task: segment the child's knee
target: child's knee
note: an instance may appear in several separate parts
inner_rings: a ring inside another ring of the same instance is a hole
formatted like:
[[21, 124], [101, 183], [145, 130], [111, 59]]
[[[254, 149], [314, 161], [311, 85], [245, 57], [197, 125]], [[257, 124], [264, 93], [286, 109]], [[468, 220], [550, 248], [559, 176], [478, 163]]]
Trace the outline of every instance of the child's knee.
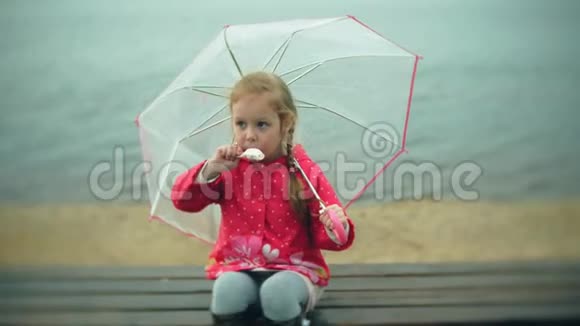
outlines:
[[257, 302], [258, 296], [258, 288], [253, 279], [247, 274], [239, 272], [226, 272], [219, 277], [214, 283], [212, 293], [211, 311], [215, 314], [229, 314], [238, 313], [246, 310], [248, 306]]
[[260, 300], [263, 312], [266, 317], [272, 320], [283, 321], [291, 319], [299, 315], [301, 311], [300, 304], [296, 298], [283, 291], [284, 289], [273, 286], [262, 286], [260, 293]]
[[308, 296], [307, 290], [305, 284], [295, 284], [298, 282], [305, 283], [300, 277], [290, 272], [282, 272], [271, 277], [264, 282], [260, 289], [260, 300], [263, 312], [266, 317], [272, 320], [281, 321], [289, 320], [298, 316], [302, 311], [303, 307], [306, 303]]

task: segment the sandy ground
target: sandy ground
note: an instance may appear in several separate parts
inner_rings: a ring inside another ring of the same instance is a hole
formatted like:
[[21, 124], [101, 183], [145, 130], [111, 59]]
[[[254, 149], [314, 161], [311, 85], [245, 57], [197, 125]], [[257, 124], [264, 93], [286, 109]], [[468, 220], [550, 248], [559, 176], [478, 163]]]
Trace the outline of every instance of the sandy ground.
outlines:
[[[564, 259], [580, 259], [580, 199], [556, 201], [507, 203], [489, 202], [441, 202], [419, 201], [399, 202], [370, 207], [354, 208], [349, 212], [356, 224], [356, 242], [349, 251], [325, 253], [329, 263], [414, 262]], [[68, 204], [64, 203], [47, 205], [0, 204], [0, 265], [50, 264], [101, 265], [162, 265], [205, 264], [210, 247], [205, 244], [184, 236], [165, 225], [155, 221], [148, 222], [148, 207], [144, 205]]]

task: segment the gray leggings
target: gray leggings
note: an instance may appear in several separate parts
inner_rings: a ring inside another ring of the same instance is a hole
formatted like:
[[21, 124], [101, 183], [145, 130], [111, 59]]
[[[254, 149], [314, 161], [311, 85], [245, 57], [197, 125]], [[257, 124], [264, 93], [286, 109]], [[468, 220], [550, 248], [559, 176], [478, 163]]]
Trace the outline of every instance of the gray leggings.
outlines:
[[295, 273], [287, 271], [273, 272], [258, 272], [227, 272], [218, 277], [213, 286], [212, 298], [210, 310], [215, 315], [226, 315], [244, 312], [252, 305], [258, 305], [266, 318], [275, 321], [286, 321], [298, 317], [308, 303], [309, 293], [307, 286], [303, 278]]

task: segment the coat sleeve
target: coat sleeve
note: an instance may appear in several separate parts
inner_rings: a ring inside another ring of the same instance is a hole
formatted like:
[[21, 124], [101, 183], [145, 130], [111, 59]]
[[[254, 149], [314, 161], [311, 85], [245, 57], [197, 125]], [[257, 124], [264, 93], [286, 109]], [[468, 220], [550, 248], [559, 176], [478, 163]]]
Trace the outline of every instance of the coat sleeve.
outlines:
[[203, 169], [207, 161], [204, 161], [178, 176], [172, 188], [171, 197], [173, 204], [178, 210], [189, 212], [199, 212], [207, 206], [214, 203], [218, 203], [222, 197], [224, 178], [222, 174], [216, 178], [205, 183], [196, 181], [199, 174]]
[[[346, 228], [347, 234], [347, 241], [343, 244], [339, 243], [332, 232], [326, 228], [319, 218], [320, 214], [319, 213], [320, 206], [318, 202], [311, 192], [307, 191], [307, 197], [311, 196], [312, 200], [310, 202], [309, 207], [312, 218], [312, 233], [315, 244], [319, 249], [333, 251], [341, 251], [349, 248], [352, 244], [354, 240], [355, 228], [354, 224], [343, 209], [346, 217], [347, 215], [348, 227]], [[343, 208], [332, 186], [329, 182], [324, 174], [319, 167], [315, 166], [310, 176], [310, 181], [314, 180], [313, 185], [321, 199], [327, 206], [335, 204]]]

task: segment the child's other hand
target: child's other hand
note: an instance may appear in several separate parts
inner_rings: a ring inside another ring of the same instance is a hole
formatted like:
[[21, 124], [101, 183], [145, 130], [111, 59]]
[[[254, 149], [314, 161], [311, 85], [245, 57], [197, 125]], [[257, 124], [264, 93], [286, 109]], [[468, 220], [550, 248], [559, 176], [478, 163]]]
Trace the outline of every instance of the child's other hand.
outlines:
[[346, 229], [347, 222], [347, 218], [342, 208], [335, 204], [333, 204], [326, 207], [326, 210], [323, 210], [319, 218], [322, 223], [329, 229], [332, 230], [333, 226], [332, 221], [328, 213], [329, 210], [332, 210], [343, 225]]

